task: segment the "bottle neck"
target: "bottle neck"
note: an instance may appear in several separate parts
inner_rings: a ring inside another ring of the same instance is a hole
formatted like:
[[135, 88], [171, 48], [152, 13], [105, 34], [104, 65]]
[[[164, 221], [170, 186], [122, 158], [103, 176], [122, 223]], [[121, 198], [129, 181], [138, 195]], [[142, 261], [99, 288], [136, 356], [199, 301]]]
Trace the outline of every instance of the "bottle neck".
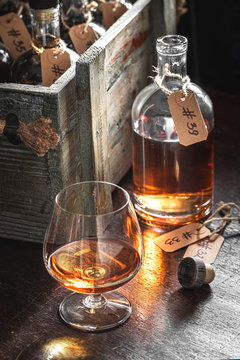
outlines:
[[[159, 73], [160, 77], [163, 77], [164, 73], [164, 67], [167, 63], [168, 65], [168, 71], [174, 74], [178, 74], [183, 77], [187, 75], [186, 61], [186, 57], [187, 53], [185, 51], [184, 53], [171, 55], [167, 54], [158, 53], [158, 65]], [[182, 88], [182, 84], [181, 80], [166, 75], [163, 81], [163, 86], [167, 87], [169, 90], [174, 91], [178, 90]]]
[[87, 21], [87, 17], [86, 8], [87, 2], [84, 0], [71, 0], [65, 3], [62, 3], [62, 13], [64, 17], [64, 20], [69, 27], [80, 24], [84, 23]]
[[40, 48], [53, 48], [58, 46], [60, 38], [59, 15], [59, 6], [48, 9], [40, 9], [36, 10], [31, 8], [31, 14], [32, 36], [32, 40], [35, 45]]

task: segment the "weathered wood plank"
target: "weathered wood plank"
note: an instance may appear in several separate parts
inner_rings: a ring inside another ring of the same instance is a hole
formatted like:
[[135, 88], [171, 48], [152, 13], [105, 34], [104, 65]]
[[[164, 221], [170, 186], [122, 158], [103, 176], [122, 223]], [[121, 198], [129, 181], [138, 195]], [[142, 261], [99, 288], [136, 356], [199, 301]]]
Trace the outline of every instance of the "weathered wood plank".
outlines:
[[22, 122], [28, 123], [43, 116], [51, 118], [52, 124], [60, 136], [60, 143], [54, 151], [50, 151], [45, 157], [39, 158], [22, 145], [16, 146], [7, 142], [5, 138], [0, 138], [0, 236], [12, 239], [25, 240], [37, 242], [43, 242], [45, 232], [49, 219], [55, 195], [64, 185], [79, 179], [79, 166], [74, 166], [79, 160], [76, 150], [79, 144], [79, 139], [68, 135], [73, 133], [77, 126], [76, 103], [75, 70], [70, 68], [68, 74], [64, 74], [65, 79], [58, 80], [59, 83], [47, 88], [40, 86], [31, 86], [15, 84], [0, 84], [0, 118], [4, 118], [10, 112], [16, 112]]
[[[163, 1], [139, 0], [134, 4], [133, 8], [129, 10], [108, 30], [106, 34], [91, 46], [79, 59], [76, 70], [77, 74], [76, 79], [78, 94], [78, 108], [80, 127], [80, 132], [87, 134], [88, 141], [86, 154], [86, 147], [81, 144], [81, 155], [84, 172], [84, 179], [108, 180], [117, 184], [131, 166], [131, 109], [133, 101], [136, 95], [147, 84], [147, 76], [151, 73], [152, 57], [152, 44], [158, 36], [162, 35], [173, 29], [174, 20], [166, 26], [170, 13], [175, 20], [175, 7]], [[82, 139], [85, 144], [86, 139]], [[166, 14], [162, 13], [166, 10]]]

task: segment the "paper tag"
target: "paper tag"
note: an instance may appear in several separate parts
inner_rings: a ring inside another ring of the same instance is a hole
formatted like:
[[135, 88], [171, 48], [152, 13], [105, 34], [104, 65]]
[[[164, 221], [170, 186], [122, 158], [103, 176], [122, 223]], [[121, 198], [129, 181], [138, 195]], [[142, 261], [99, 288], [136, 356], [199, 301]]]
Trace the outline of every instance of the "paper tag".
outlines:
[[66, 51], [62, 52], [58, 51], [61, 49], [57, 49], [53, 48], [55, 49], [45, 49], [43, 53], [41, 55], [41, 62], [42, 82], [43, 86], [51, 86], [71, 65], [70, 55]]
[[205, 262], [203, 263], [209, 264], [213, 264], [222, 245], [224, 240], [223, 236], [214, 234], [215, 240], [211, 241], [210, 241], [209, 237], [206, 238], [201, 241], [200, 241], [189, 246], [188, 247], [184, 255], [184, 259], [186, 257], [195, 257], [199, 258]]
[[119, 3], [117, 7], [114, 12], [113, 10], [115, 7], [115, 2], [112, 2], [108, 3], [104, 3], [102, 6], [103, 22], [107, 30], [111, 25], [112, 25], [127, 11], [127, 7], [123, 4]]
[[198, 228], [203, 224], [197, 223], [193, 223], [181, 227], [172, 231], [162, 235], [154, 239], [155, 244], [163, 250], [167, 252], [173, 252], [177, 250], [195, 242], [211, 234], [211, 231], [207, 227], [203, 226], [199, 232]]
[[3, 42], [10, 51], [14, 59], [18, 58], [18, 57], [31, 48], [31, 38], [29, 33], [23, 21], [17, 14], [13, 13], [9, 13], [0, 17], [0, 31], [1, 37]]
[[69, 35], [78, 54], [80, 55], [84, 53], [98, 38], [98, 36], [94, 30], [89, 25], [86, 30], [87, 31], [84, 31], [86, 24], [79, 24], [81, 25], [76, 25], [72, 27], [69, 31]]
[[179, 139], [180, 144], [187, 146], [199, 142], [203, 141], [207, 139], [208, 133], [205, 123], [194, 92], [188, 89], [187, 90], [187, 96], [185, 96], [181, 90], [174, 92], [169, 96], [168, 101], [171, 114], [173, 118]]

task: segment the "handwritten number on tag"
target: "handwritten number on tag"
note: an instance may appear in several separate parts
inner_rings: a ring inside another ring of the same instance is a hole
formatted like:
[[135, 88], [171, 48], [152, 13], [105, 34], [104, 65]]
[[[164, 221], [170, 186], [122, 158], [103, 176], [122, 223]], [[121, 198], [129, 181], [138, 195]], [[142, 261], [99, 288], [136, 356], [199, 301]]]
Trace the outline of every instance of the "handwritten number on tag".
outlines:
[[[174, 230], [170, 232], [164, 234], [154, 239], [155, 244], [159, 246], [163, 250], [167, 252], [172, 252], [189, 245], [197, 241], [202, 239], [211, 234], [210, 230], [205, 227], [201, 227], [200, 223], [193, 223], [181, 227]], [[202, 230], [199, 230], [200, 226]]]
[[194, 135], [198, 135], [199, 133], [200, 132], [196, 129], [193, 128], [198, 126], [195, 124], [197, 123], [189, 123], [188, 121], [187, 126], [189, 130], [188, 131], [189, 134]]
[[23, 41], [19, 40], [19, 41], [14, 40], [13, 43], [15, 46], [16, 51], [21, 52], [26, 51], [25, 45], [24, 47], [23, 44], [24, 44]]
[[165, 242], [165, 244], [172, 245], [175, 243], [173, 242], [180, 242], [179, 238], [176, 236], [175, 237], [167, 239]]
[[187, 91], [187, 96], [183, 97], [182, 91], [176, 91], [171, 94], [168, 99], [169, 107], [173, 118], [180, 143], [185, 146], [191, 145], [195, 143], [203, 141], [207, 139], [208, 133], [204, 120], [195, 95], [189, 88]]

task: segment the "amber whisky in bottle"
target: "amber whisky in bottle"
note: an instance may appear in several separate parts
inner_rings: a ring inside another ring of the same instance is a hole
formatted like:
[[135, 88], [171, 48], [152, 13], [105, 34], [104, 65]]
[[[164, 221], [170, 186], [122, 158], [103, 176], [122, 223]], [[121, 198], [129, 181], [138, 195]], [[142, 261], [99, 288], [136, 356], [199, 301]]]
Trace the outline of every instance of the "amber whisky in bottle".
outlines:
[[[206, 92], [192, 82], [188, 86], [195, 94], [203, 116], [208, 133], [207, 140], [187, 146], [180, 144], [168, 104], [168, 95], [154, 82], [140, 92], [134, 102], [132, 110], [133, 144], [133, 177], [135, 208], [142, 220], [151, 225], [163, 227], [169, 227], [181, 225], [202, 219], [210, 213], [212, 206], [213, 184], [213, 116], [212, 103]], [[177, 35], [169, 35], [157, 39], [158, 65], [159, 76], [162, 76], [165, 64], [168, 64], [170, 72], [184, 77], [186, 73], [186, 61], [187, 41], [185, 37]], [[180, 78], [165, 76], [162, 85], [172, 92], [183, 89]]]

